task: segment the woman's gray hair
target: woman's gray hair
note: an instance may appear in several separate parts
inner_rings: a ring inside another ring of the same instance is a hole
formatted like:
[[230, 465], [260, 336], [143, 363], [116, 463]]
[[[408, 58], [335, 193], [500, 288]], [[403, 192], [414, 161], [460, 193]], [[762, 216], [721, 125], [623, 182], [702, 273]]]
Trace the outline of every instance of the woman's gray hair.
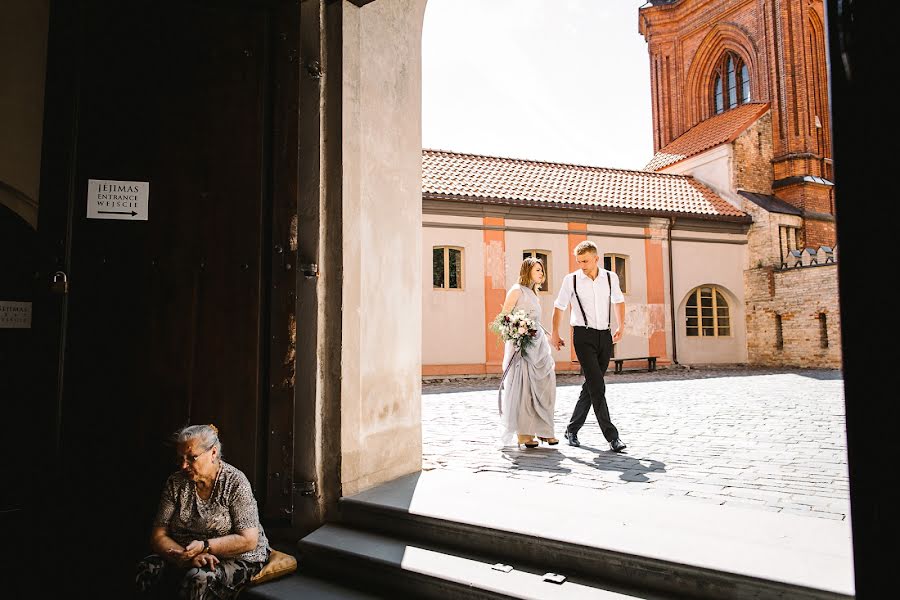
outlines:
[[222, 446], [218, 434], [218, 430], [216, 426], [211, 424], [204, 424], [200, 425], [191, 425], [178, 430], [173, 435], [173, 443], [180, 444], [196, 439], [200, 439], [204, 452], [214, 447], [217, 448], [219, 457], [222, 457]]

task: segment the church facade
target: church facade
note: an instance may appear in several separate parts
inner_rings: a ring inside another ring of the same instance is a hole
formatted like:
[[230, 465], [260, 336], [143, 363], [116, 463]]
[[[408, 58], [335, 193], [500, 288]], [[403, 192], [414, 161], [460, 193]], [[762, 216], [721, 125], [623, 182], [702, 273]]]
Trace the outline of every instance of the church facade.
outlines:
[[830, 111], [828, 97], [824, 4], [821, 0], [762, 1], [656, 0], [639, 10], [639, 28], [647, 42], [650, 56], [655, 155], [646, 168], [655, 172], [694, 175], [754, 218], [748, 234], [748, 265], [744, 272], [748, 337], [748, 359], [751, 364], [839, 367], [841, 363], [833, 171]]

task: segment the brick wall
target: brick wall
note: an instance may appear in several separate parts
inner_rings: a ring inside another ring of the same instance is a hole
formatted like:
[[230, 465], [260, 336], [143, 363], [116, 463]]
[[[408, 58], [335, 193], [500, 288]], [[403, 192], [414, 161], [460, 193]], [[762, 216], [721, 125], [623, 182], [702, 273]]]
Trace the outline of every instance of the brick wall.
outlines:
[[772, 163], [773, 151], [771, 142], [772, 136], [772, 121], [771, 112], [767, 112], [733, 142], [734, 178], [733, 188], [767, 195], [772, 194], [773, 168]]
[[[745, 274], [746, 314], [747, 322], [748, 361], [754, 365], [841, 368], [840, 325], [837, 267], [835, 263], [821, 266], [800, 267], [781, 271], [770, 267], [748, 269]], [[781, 332], [783, 347], [779, 349], [777, 343], [777, 315], [781, 317]], [[827, 347], [823, 347], [823, 322], [819, 315], [824, 315], [824, 327], [827, 339]]]
[[831, 221], [822, 221], [807, 219], [804, 225], [803, 238], [805, 246], [816, 248], [822, 245], [833, 247], [836, 245], [836, 235], [835, 222]]

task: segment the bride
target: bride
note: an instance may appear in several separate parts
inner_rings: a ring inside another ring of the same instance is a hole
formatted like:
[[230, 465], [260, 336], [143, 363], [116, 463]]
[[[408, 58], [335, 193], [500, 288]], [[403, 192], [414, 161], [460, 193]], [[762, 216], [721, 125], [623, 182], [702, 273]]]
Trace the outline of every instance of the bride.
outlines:
[[[503, 363], [504, 378], [501, 384], [501, 440], [504, 445], [510, 445], [516, 436], [517, 444], [532, 448], [539, 446], [534, 437], [552, 446], [559, 442], [554, 436], [554, 415], [556, 392], [555, 364], [546, 332], [542, 327], [538, 330], [533, 344], [528, 349], [526, 355], [516, 354], [513, 341], [506, 341]], [[508, 292], [501, 312], [505, 314], [517, 308], [525, 310], [536, 322], [540, 323], [541, 307], [536, 293], [545, 279], [544, 265], [540, 259], [528, 256], [521, 264], [518, 283], [512, 286]]]

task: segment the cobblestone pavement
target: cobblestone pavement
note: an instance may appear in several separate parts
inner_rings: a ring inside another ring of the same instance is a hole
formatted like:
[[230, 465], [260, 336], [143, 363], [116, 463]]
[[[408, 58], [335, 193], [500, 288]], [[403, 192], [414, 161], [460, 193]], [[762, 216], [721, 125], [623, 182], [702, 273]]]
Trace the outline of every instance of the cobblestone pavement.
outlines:
[[500, 446], [498, 437], [497, 378], [422, 381], [423, 469], [443, 468], [475, 473], [500, 473], [513, 478], [663, 496], [678, 496], [704, 502], [842, 520], [849, 516], [849, 500], [842, 375], [838, 370], [721, 368], [663, 369], [652, 373], [636, 371], [607, 375], [607, 394], [612, 418], [628, 448], [621, 455], [609, 451], [592, 411], [579, 434], [582, 447], [570, 447], [561, 436], [578, 396], [583, 379], [576, 375], [560, 375], [557, 382], [556, 425], [560, 445], [533, 449]]

